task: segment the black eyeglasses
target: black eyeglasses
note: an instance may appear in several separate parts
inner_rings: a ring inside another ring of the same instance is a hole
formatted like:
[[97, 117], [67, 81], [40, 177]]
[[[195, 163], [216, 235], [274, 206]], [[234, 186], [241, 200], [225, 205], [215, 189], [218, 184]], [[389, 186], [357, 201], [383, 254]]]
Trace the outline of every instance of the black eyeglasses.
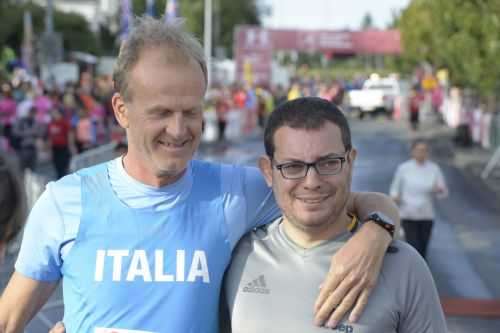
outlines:
[[310, 167], [313, 167], [319, 175], [335, 175], [341, 172], [343, 164], [347, 159], [344, 157], [333, 157], [329, 158], [321, 159], [315, 162], [308, 163], [301, 161], [285, 162], [287, 163], [277, 164], [274, 166], [278, 169], [283, 177], [287, 179], [300, 179], [306, 177]]

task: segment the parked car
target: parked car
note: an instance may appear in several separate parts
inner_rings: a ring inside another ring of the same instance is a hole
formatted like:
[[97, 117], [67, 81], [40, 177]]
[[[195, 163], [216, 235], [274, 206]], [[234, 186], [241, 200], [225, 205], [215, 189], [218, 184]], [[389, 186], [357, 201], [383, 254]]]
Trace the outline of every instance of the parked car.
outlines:
[[358, 111], [359, 113], [359, 117], [363, 118], [366, 113], [374, 114], [380, 112], [384, 112], [389, 118], [393, 114], [395, 97], [400, 94], [400, 89], [398, 81], [394, 78], [390, 77], [384, 78], [372, 77], [365, 81], [361, 89], [351, 90], [348, 94], [348, 104], [351, 110]]

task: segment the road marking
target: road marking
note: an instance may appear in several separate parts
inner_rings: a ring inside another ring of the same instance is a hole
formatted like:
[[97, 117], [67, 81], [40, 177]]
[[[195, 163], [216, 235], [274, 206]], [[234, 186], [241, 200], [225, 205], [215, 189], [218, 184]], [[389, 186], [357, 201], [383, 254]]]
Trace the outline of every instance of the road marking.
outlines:
[[446, 315], [451, 316], [461, 316], [484, 317], [493, 317], [500, 318], [500, 300], [490, 299], [474, 299], [452, 298], [441, 298], [441, 303], [444, 311]]

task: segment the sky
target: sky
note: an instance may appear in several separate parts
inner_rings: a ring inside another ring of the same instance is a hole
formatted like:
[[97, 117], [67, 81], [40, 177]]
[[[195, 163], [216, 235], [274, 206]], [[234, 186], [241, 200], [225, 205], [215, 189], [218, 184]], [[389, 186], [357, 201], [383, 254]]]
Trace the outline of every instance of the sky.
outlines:
[[378, 28], [385, 28], [392, 20], [392, 11], [395, 10], [399, 11], [407, 6], [411, 0], [260, 0], [266, 5], [271, 6], [271, 16], [263, 19], [263, 25], [272, 28], [309, 29], [330, 29], [334, 30], [343, 29], [357, 30], [361, 25], [363, 18], [368, 11], [371, 14], [374, 25]]

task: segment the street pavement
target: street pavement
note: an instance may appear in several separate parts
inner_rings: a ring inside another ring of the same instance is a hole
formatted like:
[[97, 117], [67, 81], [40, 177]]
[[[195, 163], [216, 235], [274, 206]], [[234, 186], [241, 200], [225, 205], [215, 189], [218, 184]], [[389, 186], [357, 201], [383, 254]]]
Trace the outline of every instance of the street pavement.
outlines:
[[[500, 252], [497, 245], [500, 241], [500, 189], [500, 180], [497, 169], [487, 182], [480, 179], [479, 174], [486, 163], [490, 153], [474, 147], [468, 149], [455, 147], [452, 141], [452, 131], [440, 126], [431, 118], [423, 121], [422, 129], [416, 133], [409, 131], [405, 122], [388, 120], [384, 118], [367, 118], [358, 121], [354, 117], [350, 120], [353, 134], [353, 141], [359, 152], [353, 180], [353, 189], [358, 190], [388, 192], [390, 182], [397, 166], [408, 158], [410, 140], [417, 136], [424, 136], [430, 140], [431, 158], [441, 166], [450, 189], [450, 197], [436, 203], [437, 219], [430, 245], [428, 263], [437, 285], [440, 296], [444, 299], [458, 300], [461, 311], [470, 314], [478, 304], [468, 300], [484, 300], [493, 302], [500, 299]], [[256, 131], [247, 138], [218, 144], [204, 143], [200, 148], [197, 158], [226, 163], [234, 163], [254, 165], [263, 150], [260, 131]], [[494, 316], [446, 315], [450, 333], [482, 332], [487, 333], [500, 333], [500, 312]], [[57, 320], [62, 318], [62, 308], [61, 293], [59, 288], [42, 312], [35, 318], [25, 332], [32, 333], [45, 332]], [[0, 283], [4, 283], [11, 271], [15, 255], [15, 248], [0, 272]]]

